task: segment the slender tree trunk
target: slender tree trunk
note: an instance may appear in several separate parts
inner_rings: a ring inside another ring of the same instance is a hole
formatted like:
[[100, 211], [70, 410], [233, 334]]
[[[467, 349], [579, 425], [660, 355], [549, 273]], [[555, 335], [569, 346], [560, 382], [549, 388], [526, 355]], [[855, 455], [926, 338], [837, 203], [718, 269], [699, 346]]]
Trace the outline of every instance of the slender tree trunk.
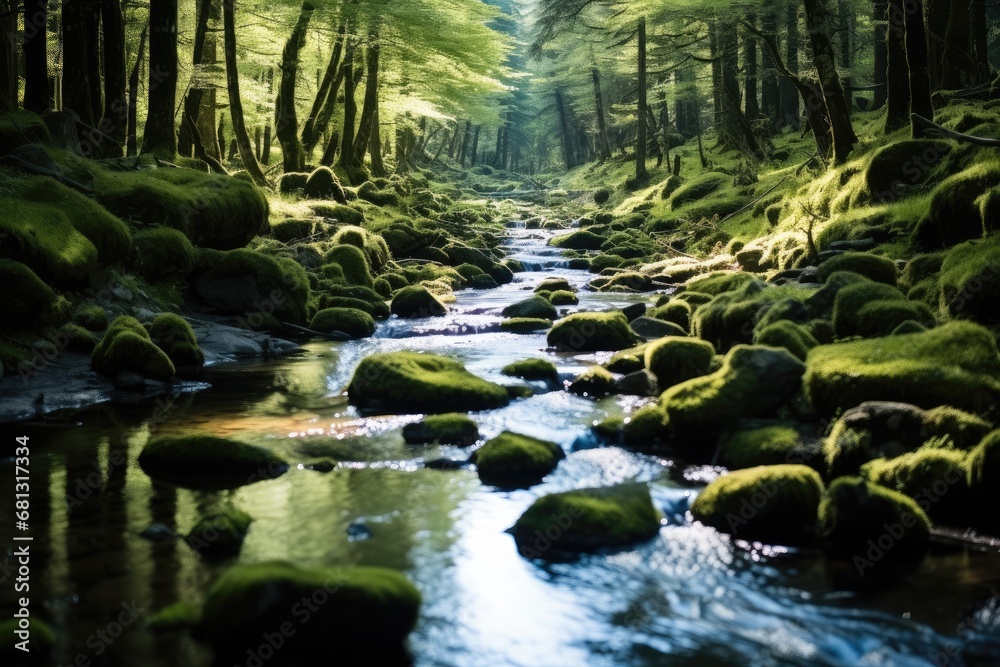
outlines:
[[852, 60], [851, 55], [851, 27], [854, 10], [850, 5], [848, 0], [837, 0], [837, 10], [838, 14], [837, 27], [839, 42], [839, 53], [840, 67], [844, 74], [843, 81], [845, 97], [848, 110], [853, 109], [853, 95], [850, 89], [851, 81], [850, 73]]
[[[769, 49], [764, 48], [762, 54], [761, 108], [762, 113], [776, 125], [779, 118], [780, 99], [778, 75], [776, 71], [773, 57]], [[773, 7], [765, 7], [762, 19], [762, 28], [764, 33], [777, 36], [777, 16]]]
[[136, 59], [129, 78], [128, 121], [126, 143], [126, 156], [133, 156], [137, 154], [137, 113], [138, 105], [137, 101], [141, 66], [144, 59], [148, 27], [144, 25], [140, 38]]
[[96, 127], [103, 114], [102, 84], [101, 79], [102, 70], [101, 53], [101, 7], [99, 3], [88, 3], [83, 10], [83, 15], [86, 34], [86, 65], [88, 73], [87, 82], [89, 89], [89, 98], [91, 103], [90, 116], [93, 120], [90, 124]]
[[909, 124], [910, 91], [909, 86], [909, 72], [906, 53], [904, 0], [888, 0], [886, 7], [887, 28], [886, 33], [887, 64], [885, 77], [886, 81], [886, 113], [884, 131], [887, 135]]
[[[561, 91], [557, 89], [555, 93], [556, 108], [558, 114], [562, 141], [564, 162], [567, 170], [571, 169], [575, 166], [575, 162], [573, 152], [573, 147], [563, 96]], [[644, 125], [644, 119], [640, 121]]]
[[510, 129], [509, 116], [508, 117], [508, 122], [505, 123], [503, 134], [503, 138], [501, 152], [502, 161], [501, 165], [503, 169], [511, 169], [509, 146]]
[[[755, 120], [762, 114], [757, 97], [758, 87], [757, 83], [758, 75], [758, 58], [756, 41], [752, 35], [746, 34], [744, 38], [745, 70], [745, 89], [744, 93], [745, 103], [745, 112], [748, 119]], [[752, 25], [756, 25], [756, 15], [750, 12], [747, 16], [747, 21]]]
[[50, 107], [47, 48], [47, 0], [24, 0], [24, 33], [23, 50], [25, 75], [24, 108], [40, 114]]
[[303, 129], [301, 138], [306, 153], [311, 153], [320, 140], [328, 125], [335, 104], [341, 76], [341, 60], [346, 24], [342, 19], [339, 25], [331, 56], [308, 117]]
[[712, 60], [711, 66], [714, 122], [715, 128], [722, 128], [724, 121], [724, 116], [722, 59], [717, 22], [713, 20], [709, 25], [709, 42], [710, 56]]
[[[240, 93], [237, 57], [234, 0], [223, 0], [224, 45], [227, 85], [230, 104], [231, 119], [236, 142], [238, 145], [240, 157], [246, 171], [257, 185], [267, 187], [267, 181], [254, 155], [251, 142], [245, 126], [242, 103]], [[234, 156], [230, 150], [230, 160]]]
[[[273, 133], [270, 121], [270, 116], [265, 116], [264, 138], [262, 152], [262, 162], [265, 166], [270, 164], [271, 158], [271, 150], [273, 143]], [[266, 72], [267, 92], [269, 98], [273, 95], [274, 87], [274, 67], [269, 67]], [[226, 144], [220, 144], [223, 148]]]
[[0, 0], [0, 111], [15, 109], [18, 105], [18, 53], [17, 49], [18, 27], [18, 7], [13, 0]]
[[[359, 124], [358, 134], [355, 144], [354, 162], [359, 165], [363, 164], [366, 151], [370, 148], [370, 139], [373, 133], [373, 127], [376, 122], [379, 100], [378, 96], [380, 56], [380, 41], [378, 31], [373, 31], [369, 38], [369, 43], [366, 49], [366, 80], [363, 106]], [[375, 153], [379, 153], [377, 147]]]
[[120, 157], [124, 148], [128, 121], [128, 100], [126, 90], [127, 84], [126, 73], [124, 24], [120, 0], [102, 0], [101, 4], [103, 32], [104, 92], [104, 109], [99, 129], [118, 143], [103, 150], [104, 155]]
[[960, 89], [973, 85], [976, 79], [977, 70], [972, 55], [972, 45], [970, 0], [951, 0], [943, 53], [941, 87], [945, 89]]
[[298, 172], [304, 170], [305, 154], [300, 140], [296, 108], [295, 92], [300, 50], [305, 47], [307, 30], [315, 7], [308, 0], [302, 4], [297, 22], [283, 49], [282, 60], [278, 70], [281, 72], [275, 117], [275, 132], [282, 150], [284, 172]]
[[[943, 71], [942, 66], [944, 60], [944, 52], [946, 41], [945, 37], [949, 19], [951, 0], [926, 0], [926, 26], [928, 46], [928, 70], [932, 89], [937, 90], [940, 86]], [[911, 7], [907, 6], [905, 11], [912, 11]]]
[[[496, 140], [496, 145], [493, 160], [493, 166], [496, 168], [502, 168], [502, 155], [503, 133], [504, 125], [502, 125], [497, 129]], [[504, 124], [506, 121], [506, 116], [505, 113], [502, 117]]]
[[466, 157], [471, 137], [471, 121], [467, 120], [463, 134], [463, 139], [460, 150], [459, 161], [460, 166], [464, 168], [466, 165]]
[[473, 138], [470, 160], [470, 166], [475, 166], [477, 162], [477, 156], [478, 148], [481, 126], [476, 126]]
[[647, 76], [646, 61], [646, 20], [643, 16], [638, 22], [638, 96], [637, 109], [638, 129], [636, 151], [636, 158], [635, 181], [642, 184], [648, 177], [648, 173], [646, 169], [646, 125], [645, 118], [647, 106], [647, 99], [646, 80]]
[[736, 25], [727, 20], [718, 24], [718, 43], [721, 67], [723, 116], [719, 139], [720, 143], [727, 149], [742, 151], [748, 150], [758, 157], [763, 157], [763, 153], [740, 104], [741, 98], [739, 86], [738, 41]]
[[370, 132], [369, 146], [369, 150], [371, 170], [372, 175], [376, 177], [384, 177], [389, 174], [384, 164], [382, 154], [382, 144], [380, 136], [379, 110], [377, 104], [376, 106]]
[[913, 114], [919, 115], [930, 120], [934, 120], [927, 61], [927, 45], [923, 14], [922, 0], [910, 0], [903, 5], [908, 9], [904, 12], [905, 18], [905, 36], [907, 64], [909, 72], [911, 135], [915, 138], [923, 137], [927, 132], [927, 128], [913, 119]]
[[321, 159], [321, 165], [330, 167], [329, 166], [333, 165], [334, 161], [337, 156], [337, 151], [340, 144], [340, 137], [338, 131], [333, 131], [327, 144]]
[[[177, 0], [150, 0], [149, 68], [148, 111], [144, 132], [142, 152], [159, 154], [170, 157], [176, 155], [177, 147], [174, 119], [178, 73], [177, 32]], [[70, 3], [75, 0], [65, 0]]]
[[874, 43], [874, 63], [873, 82], [875, 86], [872, 109], [880, 109], [886, 104], [888, 93], [887, 89], [888, 47], [887, 43], [888, 37], [887, 20], [888, 0], [874, 0], [873, 5]]
[[606, 126], [603, 95], [602, 90], [599, 70], [594, 66], [591, 71], [595, 100], [595, 106], [598, 129], [598, 143], [599, 153], [601, 160], [606, 160], [611, 158], [611, 148]]
[[213, 65], [217, 62], [217, 48], [215, 34], [209, 30], [209, 20], [218, 21], [221, 17], [221, 7], [218, 0], [199, 0], [198, 12], [192, 60], [194, 70], [185, 102], [178, 134], [179, 153], [188, 156], [199, 153], [194, 144], [193, 134], [190, 123], [195, 125], [205, 154], [214, 159], [220, 159], [220, 145], [217, 139], [216, 130], [215, 87], [201, 80], [197, 70], [200, 66]]
[[975, 65], [977, 83], [988, 83], [993, 79], [989, 60], [989, 49], [988, 34], [990, 28], [987, 17], [987, 7], [986, 0], [972, 0], [971, 8], [972, 20], [972, 35], [973, 57]]
[[357, 115], [356, 90], [356, 83], [354, 66], [355, 46], [353, 39], [349, 38], [348, 44], [345, 50], [344, 77], [345, 96], [343, 130], [342, 130], [340, 155], [338, 161], [338, 165], [345, 168], [354, 167], [354, 146], [355, 124]]
[[[87, 67], [88, 63], [87, 21], [86, 17], [87, 9], [77, 0], [62, 0], [63, 50], [62, 106], [77, 113], [82, 121], [90, 125], [94, 125], [93, 106], [91, 99], [90, 72]], [[168, 2], [171, 0], [154, 0], [154, 2]]]
[[[786, 54], [785, 59], [786, 67], [791, 74], [798, 75], [799, 71], [799, 36], [798, 5], [794, 1], [788, 7], [786, 13]], [[794, 85], [787, 78], [782, 80], [780, 87], [782, 102], [783, 123], [797, 130], [800, 123], [800, 115], [799, 94]]]
[[837, 71], [835, 54], [830, 38], [832, 27], [829, 14], [825, 5], [825, 0], [805, 0], [806, 19], [813, 50], [814, 60], [832, 128], [834, 161], [837, 165], [845, 162], [849, 154], [858, 140], [853, 128], [845, 94]]

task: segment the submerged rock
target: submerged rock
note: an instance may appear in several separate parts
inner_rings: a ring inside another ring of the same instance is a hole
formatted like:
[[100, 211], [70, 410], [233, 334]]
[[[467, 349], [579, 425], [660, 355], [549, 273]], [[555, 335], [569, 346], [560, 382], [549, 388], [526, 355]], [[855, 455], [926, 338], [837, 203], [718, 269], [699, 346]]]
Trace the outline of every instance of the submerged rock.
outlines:
[[285, 473], [289, 466], [284, 460], [266, 449], [233, 440], [205, 435], [190, 435], [186, 436], [162, 436], [151, 439], [139, 455], [138, 462], [143, 471], [152, 478], [172, 483], [189, 488], [234, 488], [258, 481], [275, 478]]
[[188, 546], [206, 558], [217, 559], [232, 557], [239, 554], [244, 540], [252, 522], [252, 518], [244, 512], [234, 509], [227, 510], [204, 517], [194, 527], [185, 539]]
[[479, 477], [483, 483], [506, 488], [528, 487], [539, 482], [549, 473], [555, 469], [558, 463], [565, 455], [561, 447], [554, 443], [506, 431], [488, 441], [470, 457], [470, 461], [477, 465]]
[[550, 385], [557, 385], [559, 382], [559, 375], [556, 367], [552, 362], [542, 359], [525, 359], [508, 364], [502, 368], [501, 373], [508, 376], [515, 377], [530, 381], [533, 380], [543, 381]]
[[451, 414], [430, 415], [417, 422], [405, 425], [402, 432], [404, 440], [407, 444], [425, 444], [436, 443], [449, 445], [466, 446], [474, 444], [479, 438], [479, 432], [477, 423], [465, 413], [449, 413]]

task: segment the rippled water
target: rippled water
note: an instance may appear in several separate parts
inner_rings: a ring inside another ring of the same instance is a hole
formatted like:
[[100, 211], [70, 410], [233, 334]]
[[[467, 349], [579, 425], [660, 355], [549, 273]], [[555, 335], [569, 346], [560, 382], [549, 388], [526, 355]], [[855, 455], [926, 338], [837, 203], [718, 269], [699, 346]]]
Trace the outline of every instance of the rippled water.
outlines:
[[[557, 441], [570, 453], [553, 474], [533, 489], [505, 492], [482, 486], [471, 469], [441, 471], [421, 467], [424, 459], [467, 457], [459, 448], [406, 447], [399, 428], [414, 416], [361, 418], [341, 394], [357, 363], [369, 353], [402, 349], [424, 350], [461, 359], [476, 375], [510, 383], [498, 370], [511, 361], [537, 355], [552, 359], [567, 379], [608, 354], [556, 354], [546, 350], [544, 336], [499, 333], [500, 309], [528, 295], [540, 279], [557, 274], [582, 288], [592, 275], [568, 269], [556, 250], [545, 246], [549, 232], [513, 228], [508, 252], [536, 271], [519, 274], [514, 283], [492, 291], [462, 290], [447, 318], [383, 322], [374, 338], [346, 343], [310, 344], [302, 357], [209, 369], [211, 389], [158, 403], [96, 407], [43, 424], [0, 427], [4, 443], [25, 432], [31, 436], [33, 499], [32, 611], [58, 631], [55, 665], [69, 665], [83, 657], [94, 665], [208, 667], [211, 652], [184, 635], [153, 636], [140, 620], [178, 599], [195, 602], [228, 564], [205, 563], [180, 540], [150, 541], [139, 534], [156, 522], [184, 534], [205, 514], [232, 504], [255, 517], [239, 562], [284, 559], [307, 565], [370, 564], [402, 569], [425, 596], [420, 621], [409, 642], [415, 664], [430, 667], [625, 665], [1000, 665], [996, 602], [981, 611], [1000, 581], [995, 555], [941, 547], [893, 585], [864, 595], [837, 588], [832, 567], [816, 554], [731, 543], [727, 537], [687, 521], [685, 511], [698, 487], [686, 482], [680, 463], [610, 447], [594, 448], [585, 436], [589, 425], [609, 415], [633, 411], [640, 399], [613, 398], [595, 402], [560, 392], [541, 392], [498, 410], [475, 415], [486, 437], [507, 429]], [[555, 491], [636, 480], [650, 482], [655, 502], [667, 517], [658, 537], [636, 548], [553, 563], [522, 559], [506, 530], [537, 496]], [[328, 474], [296, 466], [283, 477], [228, 492], [195, 492], [152, 483], [134, 463], [150, 433], [205, 431], [266, 445], [298, 465], [329, 457], [341, 462]], [[571, 310], [621, 307], [645, 297], [580, 292], [581, 304]], [[108, 643], [99, 637], [134, 600], [140, 618]], [[9, 577], [0, 588], [1, 611], [12, 609], [14, 595]], [[0, 497], [0, 524], [11, 526], [11, 492]], [[2, 466], [5, 490], [14, 470], [10, 460]]]

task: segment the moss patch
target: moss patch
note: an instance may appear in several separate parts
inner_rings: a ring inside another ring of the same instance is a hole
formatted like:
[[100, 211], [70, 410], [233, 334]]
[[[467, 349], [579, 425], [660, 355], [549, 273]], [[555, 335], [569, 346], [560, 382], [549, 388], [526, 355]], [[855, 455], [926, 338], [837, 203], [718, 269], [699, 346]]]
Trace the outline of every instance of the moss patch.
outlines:
[[186, 236], [179, 231], [165, 226], [137, 232], [134, 237], [135, 265], [139, 273], [145, 278], [152, 281], [173, 277], [182, 278], [188, 275], [194, 266], [196, 259], [196, 251]]
[[631, 347], [638, 341], [636, 335], [630, 329], [625, 315], [620, 311], [605, 313], [576, 313], [557, 321], [548, 334], [547, 339], [549, 346], [562, 350], [579, 352], [598, 351], [615, 351]]
[[919, 451], [908, 453], [892, 459], [876, 459], [862, 467], [862, 475], [870, 482], [899, 492], [915, 500], [919, 507], [936, 523], [955, 525], [967, 524], [970, 518], [968, 510], [968, 492], [966, 452], [937, 449], [924, 449]]
[[616, 381], [612, 374], [600, 366], [593, 366], [572, 381], [566, 390], [570, 393], [591, 398], [603, 398], [616, 392]]
[[819, 265], [819, 275], [821, 280], [825, 281], [829, 276], [838, 271], [849, 271], [866, 277], [873, 281], [891, 285], [895, 285], [899, 277], [899, 273], [894, 262], [887, 258], [863, 252], [845, 252], [845, 253], [831, 257]]
[[803, 325], [787, 320], [781, 320], [773, 323], [765, 327], [756, 334], [756, 342], [761, 345], [784, 348], [804, 362], [810, 349], [820, 344]]
[[732, 470], [764, 465], [776, 465], [792, 462], [803, 438], [794, 426], [786, 424], [774, 424], [765, 426], [740, 429], [725, 442], [722, 457], [723, 465]]
[[985, 323], [995, 323], [1000, 321], [1000, 233], [981, 241], [964, 243], [951, 249], [944, 258], [941, 266], [939, 300], [940, 306], [954, 317], [972, 319]]
[[506, 431], [487, 442], [475, 452], [470, 460], [476, 464], [480, 480], [486, 484], [507, 488], [527, 487], [539, 482], [556, 467], [558, 463], [565, 455], [561, 447], [554, 443]]
[[518, 317], [504, 319], [500, 324], [500, 329], [506, 332], [518, 334], [530, 334], [549, 330], [553, 323], [547, 319]]
[[689, 338], [669, 336], [651, 343], [645, 348], [644, 365], [656, 378], [658, 386], [662, 390], [693, 378], [707, 374], [715, 353], [714, 348], [707, 342]]
[[313, 317], [309, 328], [323, 333], [342, 332], [353, 338], [366, 338], [375, 334], [376, 324], [372, 316], [363, 310], [348, 308], [328, 308], [318, 311]]
[[558, 318], [558, 313], [552, 304], [545, 298], [541, 296], [534, 296], [510, 305], [504, 308], [501, 314], [506, 318], [526, 318], [554, 320]]
[[269, 312], [279, 319], [302, 325], [307, 321], [307, 306], [310, 295], [309, 279], [304, 269], [295, 261], [287, 258], [276, 259], [258, 252], [242, 249], [225, 252], [206, 252], [200, 262], [207, 269], [195, 280], [194, 291], [200, 300], [224, 313], [238, 315], [250, 312]]
[[436, 443], [448, 445], [467, 446], [474, 444], [479, 438], [479, 432], [477, 423], [465, 413], [450, 413], [444, 414], [427, 416], [418, 422], [411, 423], [404, 426], [402, 433], [406, 444], [423, 444]]
[[166, 353], [154, 344], [149, 335], [138, 320], [127, 316], [122, 316], [112, 322], [100, 343], [95, 348], [91, 357], [91, 365], [96, 372], [112, 378], [127, 370], [155, 380], [168, 381], [176, 374], [175, 366]]
[[195, 525], [185, 539], [188, 546], [206, 558], [217, 559], [233, 557], [239, 554], [244, 540], [252, 522], [252, 518], [244, 512], [233, 508], [204, 517]]
[[399, 317], [407, 319], [444, 316], [448, 310], [446, 306], [424, 287], [419, 285], [405, 287], [398, 291], [393, 298], [391, 305], [391, 312]]
[[559, 377], [556, 366], [552, 362], [542, 359], [525, 359], [508, 364], [502, 368], [501, 373], [508, 376], [520, 378], [526, 380], [536, 380], [548, 382], [550, 384], [555, 385], [559, 383]]
[[354, 245], [340, 244], [329, 249], [324, 255], [323, 259], [324, 263], [334, 263], [340, 266], [349, 284], [373, 288], [373, 279], [370, 267], [363, 251]]
[[57, 325], [66, 321], [68, 314], [65, 302], [25, 264], [7, 259], [0, 259], [0, 284], [4, 284], [4, 294], [0, 299], [2, 305], [4, 316], [0, 321], [0, 330], [27, 328], [42, 325]]
[[183, 318], [178, 315], [170, 313], [161, 313], [154, 318], [149, 334], [154, 343], [164, 351], [177, 368], [197, 368], [202, 366], [204, 362], [204, 356], [199, 348], [197, 339], [189, 323]]

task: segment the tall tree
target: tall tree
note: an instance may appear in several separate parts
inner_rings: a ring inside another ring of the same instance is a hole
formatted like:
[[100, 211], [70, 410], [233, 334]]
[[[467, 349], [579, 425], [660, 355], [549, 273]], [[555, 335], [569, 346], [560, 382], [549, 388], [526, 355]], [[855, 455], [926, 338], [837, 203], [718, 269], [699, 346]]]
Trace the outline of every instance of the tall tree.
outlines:
[[[210, 29], [210, 23], [216, 26], [221, 19], [221, 7], [220, 0], [198, 0], [197, 20], [192, 58], [193, 70], [182, 114], [178, 136], [179, 152], [187, 157], [202, 150], [214, 160], [220, 159], [221, 150], [216, 129], [216, 87], [210, 77], [201, 73], [205, 70], [211, 68], [217, 63], [217, 44], [215, 31]], [[202, 149], [195, 148], [195, 133]]]
[[[366, 69], [366, 83], [362, 109], [354, 151], [354, 163], [358, 165], [363, 164], [365, 153], [374, 147], [369, 144], [373, 133], [377, 136], [377, 116], [379, 100], [378, 96], [379, 86], [380, 39], [377, 31], [373, 31], [369, 36], [368, 42], [365, 53]], [[375, 153], [379, 153], [381, 146], [375, 145]], [[375, 174], [381, 176], [385, 174]]]
[[874, 0], [873, 5], [872, 21], [874, 28], [873, 72], [874, 96], [872, 109], [880, 109], [887, 103], [887, 87], [888, 51], [887, 38], [888, 29], [887, 14], [888, 4], [887, 0]]
[[[87, 34], [88, 24], [86, 16], [88, 10], [83, 3], [73, 0], [62, 0], [63, 53], [62, 106], [75, 112], [85, 124], [94, 125], [93, 106], [91, 98], [91, 91], [88, 49], [97, 47], [88, 43]], [[170, 0], [154, 0], [154, 2], [170, 2]]]
[[[744, 38], [745, 80], [744, 98], [745, 102], [745, 112], [748, 119], [755, 120], [762, 114], [758, 101], [758, 65], [757, 42], [748, 31]], [[755, 14], [752, 12], [747, 15], [747, 22], [756, 26], [757, 19]]]
[[326, 131], [333, 113], [340, 85], [343, 78], [343, 71], [341, 67], [341, 60], [346, 29], [346, 23], [341, 19], [334, 43], [333, 49], [320, 86], [315, 97], [312, 107], [306, 122], [303, 127], [301, 139], [306, 152], [311, 153]]
[[22, 46], [24, 59], [25, 82], [24, 89], [24, 108], [35, 113], [41, 113], [50, 107], [50, 100], [48, 74], [47, 31], [48, 17], [47, 0], [24, 0], [24, 37]]
[[858, 140], [852, 125], [850, 111], [837, 69], [835, 53], [830, 38], [834, 28], [824, 0], [804, 0], [807, 26], [813, 51], [813, 58], [831, 125], [833, 136], [833, 152], [834, 162], [838, 164], [845, 162], [849, 154]]
[[[772, 55], [769, 49], [764, 49], [762, 55], [761, 108], [762, 113], [773, 122], [778, 121], [779, 113], [780, 97], [778, 76]], [[762, 32], [771, 35], [777, 35], [777, 21], [776, 8], [772, 6], [767, 6], [762, 17]]]
[[[150, 0], [149, 23], [149, 65], [148, 112], [143, 137], [142, 152], [159, 154], [172, 157], [177, 151], [177, 144], [174, 120], [178, 74], [177, 29], [178, 0]], [[70, 5], [75, 0], [63, 0]]]
[[604, 106], [604, 99], [601, 84], [600, 73], [597, 67], [591, 67], [591, 76], [593, 85], [595, 102], [595, 113], [597, 121], [598, 133], [598, 154], [603, 161], [611, 158], [611, 147], [606, 124]]
[[638, 60], [638, 90], [637, 113], [638, 124], [636, 152], [635, 180], [637, 184], [645, 181], [649, 178], [646, 166], [646, 123], [647, 99], [646, 79], [647, 75], [646, 56], [646, 20], [644, 16], [638, 19], [637, 34]]
[[977, 69], [973, 59], [970, 4], [969, 0], [951, 0], [942, 59], [941, 87], [945, 89], [960, 89], [972, 85], [977, 77]]
[[18, 91], [18, 59], [16, 39], [17, 31], [17, 6], [13, 0], [0, 0], [0, 112], [15, 108], [18, 103], [17, 95]]
[[911, 125], [911, 135], [915, 138], [923, 137], [928, 129], [913, 118], [914, 113], [932, 121], [934, 115], [931, 100], [931, 89], [928, 72], [927, 47], [922, 0], [908, 0], [904, 14], [906, 55], [909, 78]]
[[[792, 2], [787, 7], [785, 15], [786, 20], [785, 25], [786, 40], [785, 45], [785, 66], [790, 73], [797, 76], [799, 72], [799, 29], [798, 6], [796, 2]], [[798, 130], [800, 117], [799, 94], [792, 82], [786, 77], [782, 82], [780, 89], [782, 103], [783, 123]]]
[[886, 42], [887, 50], [886, 89], [887, 90], [886, 111], [884, 131], [887, 135], [907, 125], [909, 121], [910, 93], [910, 80], [906, 49], [904, 0], [889, 0], [886, 6], [887, 20]]
[[223, 0], [224, 46], [227, 84], [230, 106], [230, 112], [236, 144], [239, 150], [240, 157], [246, 171], [257, 185], [263, 187], [267, 185], [267, 181], [255, 156], [249, 135], [246, 129], [240, 92], [236, 45], [235, 12], [235, 0]]
[[301, 7], [298, 19], [283, 49], [281, 63], [279, 67], [280, 75], [279, 91], [275, 111], [275, 132], [282, 149], [284, 172], [303, 171], [305, 162], [305, 153], [299, 135], [295, 95], [300, 53], [305, 44], [308, 27], [315, 8], [312, 3], [306, 0]]
[[117, 157], [121, 155], [125, 145], [128, 116], [127, 82], [126, 75], [124, 22], [120, 0], [101, 0], [101, 15], [103, 31], [104, 106], [99, 129], [111, 139], [103, 154]]

